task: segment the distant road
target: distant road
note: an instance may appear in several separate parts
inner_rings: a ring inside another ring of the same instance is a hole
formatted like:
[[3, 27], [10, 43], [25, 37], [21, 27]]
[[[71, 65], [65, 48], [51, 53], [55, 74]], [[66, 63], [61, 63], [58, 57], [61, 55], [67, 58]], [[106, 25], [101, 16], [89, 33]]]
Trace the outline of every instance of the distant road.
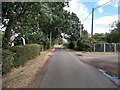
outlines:
[[55, 53], [51, 59], [49, 65], [48, 63], [48, 68], [44, 76], [40, 85], [38, 86], [41, 88], [118, 88], [117, 86], [106, 77], [100, 72], [95, 68], [86, 64], [82, 63], [79, 59], [72, 54], [68, 52], [63, 49], [57, 49], [55, 52]]

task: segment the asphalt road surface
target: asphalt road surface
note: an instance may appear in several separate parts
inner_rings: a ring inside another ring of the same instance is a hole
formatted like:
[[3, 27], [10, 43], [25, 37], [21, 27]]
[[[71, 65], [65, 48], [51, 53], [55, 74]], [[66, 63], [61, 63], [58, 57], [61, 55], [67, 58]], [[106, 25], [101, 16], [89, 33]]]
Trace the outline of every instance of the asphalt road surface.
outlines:
[[46, 72], [44, 76], [40, 85], [40, 88], [119, 88], [116, 85], [100, 72], [95, 68], [89, 65], [82, 63], [77, 57], [72, 54], [68, 52], [63, 49], [57, 49], [55, 52], [55, 53], [51, 59], [48, 65], [47, 71]]

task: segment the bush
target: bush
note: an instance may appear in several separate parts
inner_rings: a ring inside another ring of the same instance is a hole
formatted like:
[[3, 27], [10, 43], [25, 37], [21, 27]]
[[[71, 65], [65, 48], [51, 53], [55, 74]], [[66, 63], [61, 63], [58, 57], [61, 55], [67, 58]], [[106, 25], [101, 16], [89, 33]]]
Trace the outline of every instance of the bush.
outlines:
[[69, 50], [70, 49], [74, 49], [75, 46], [73, 41], [70, 41], [68, 45]]
[[11, 71], [11, 70], [13, 67], [13, 60], [14, 60], [12, 52], [11, 52], [8, 50], [3, 50], [2, 53], [2, 75], [4, 75]]
[[88, 40], [86, 40], [82, 39], [84, 40], [78, 40], [77, 43], [77, 47], [75, 49], [79, 51], [91, 51], [90, 44]]
[[63, 43], [64, 48], [68, 48], [68, 43]]
[[23, 45], [15, 46], [11, 48], [12, 52], [14, 52], [15, 53], [14, 58], [14, 62], [13, 60], [14, 66], [15, 67], [23, 66], [25, 63], [26, 62], [29, 60], [33, 59], [34, 58], [39, 55], [40, 55], [40, 51], [41, 51], [40, 45], [36, 44], [29, 44], [27, 45]]

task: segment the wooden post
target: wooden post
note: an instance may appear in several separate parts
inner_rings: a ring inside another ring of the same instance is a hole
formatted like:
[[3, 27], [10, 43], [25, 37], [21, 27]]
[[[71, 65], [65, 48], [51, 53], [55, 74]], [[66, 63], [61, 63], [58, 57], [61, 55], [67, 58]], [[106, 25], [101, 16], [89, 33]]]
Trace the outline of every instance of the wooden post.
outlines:
[[94, 15], [94, 8], [92, 8], [92, 18], [91, 31], [91, 50], [92, 52], [93, 40], [93, 27]]
[[106, 44], [104, 42], [104, 52], [106, 52]]
[[116, 52], [116, 42], [114, 45], [114, 52]]
[[93, 35], [93, 27], [94, 15], [94, 8], [92, 8], [92, 20], [91, 31], [91, 38]]
[[94, 53], [95, 51], [95, 43], [94, 45]]

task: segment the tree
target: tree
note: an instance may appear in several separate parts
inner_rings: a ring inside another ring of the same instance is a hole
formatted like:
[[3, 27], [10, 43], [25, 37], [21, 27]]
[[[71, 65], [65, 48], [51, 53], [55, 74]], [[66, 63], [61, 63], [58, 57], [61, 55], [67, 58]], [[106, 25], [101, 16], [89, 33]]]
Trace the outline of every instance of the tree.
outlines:
[[[38, 37], [39, 37], [41, 32], [44, 33], [45, 37], [48, 36], [49, 38], [49, 32], [50, 32], [52, 28], [53, 30], [54, 37], [58, 35], [58, 31], [55, 32], [55, 24], [57, 21], [55, 20], [59, 20], [56, 18], [60, 18], [54, 13], [58, 10], [55, 10], [56, 6], [60, 9], [63, 7], [63, 3], [36, 3], [38, 2], [32, 3], [27, 3], [19, 2], [21, 3], [16, 2], [12, 2], [6, 3], [6, 2], [2, 4], [2, 17], [3, 15], [2, 22], [3, 24], [6, 29], [3, 37], [3, 47], [6, 48], [8, 47], [9, 39], [12, 31], [15, 31], [16, 33], [20, 33], [20, 36], [26, 35], [24, 36], [28, 39], [26, 40], [30, 40], [36, 43], [37, 39], [34, 39]], [[33, 39], [29, 39], [32, 37], [33, 37]], [[57, 11], [60, 12], [60, 10]], [[56, 5], [59, 4], [58, 6]], [[7, 23], [5, 22], [8, 21]]]
[[104, 43], [105, 41], [105, 34], [103, 33], [98, 34], [100, 33], [98, 33], [96, 33], [93, 35], [94, 43]]
[[119, 43], [120, 41], [120, 22], [115, 22], [110, 26], [113, 28], [110, 33], [106, 33], [105, 40], [110, 43]]
[[[80, 30], [79, 19], [76, 14], [68, 12], [64, 10], [63, 11], [64, 4], [63, 2], [45, 3], [47, 2], [42, 3], [38, 2], [31, 3], [23, 2], [4, 2], [2, 8], [2, 13], [3, 11], [2, 17], [3, 15], [2, 22], [6, 28], [3, 38], [3, 46], [4, 48], [8, 47], [9, 39], [12, 32], [19, 33], [19, 35], [15, 40], [15, 44], [18, 45], [22, 42], [20, 42], [21, 37], [25, 37], [27, 44], [35, 43], [42, 44], [43, 46], [48, 48], [49, 47], [50, 39], [50, 32], [52, 36], [52, 42], [56, 42], [55, 41], [56, 39], [61, 37], [61, 33], [67, 34], [69, 36], [68, 41], [77, 43], [76, 42], [80, 36], [79, 32]], [[5, 22], [8, 21], [7, 23]], [[53, 44], [55, 43], [51, 43]]]
[[[10, 3], [5, 2], [3, 3], [2, 4], [2, 22], [4, 26], [5, 27], [6, 27], [5, 33], [3, 37], [3, 47], [6, 48], [8, 47], [9, 38], [10, 38], [11, 31], [17, 22], [18, 21], [26, 14], [27, 10], [29, 11], [30, 7], [31, 7], [32, 3], [14, 3], [16, 2]], [[8, 21], [7, 23], [5, 22]]]

